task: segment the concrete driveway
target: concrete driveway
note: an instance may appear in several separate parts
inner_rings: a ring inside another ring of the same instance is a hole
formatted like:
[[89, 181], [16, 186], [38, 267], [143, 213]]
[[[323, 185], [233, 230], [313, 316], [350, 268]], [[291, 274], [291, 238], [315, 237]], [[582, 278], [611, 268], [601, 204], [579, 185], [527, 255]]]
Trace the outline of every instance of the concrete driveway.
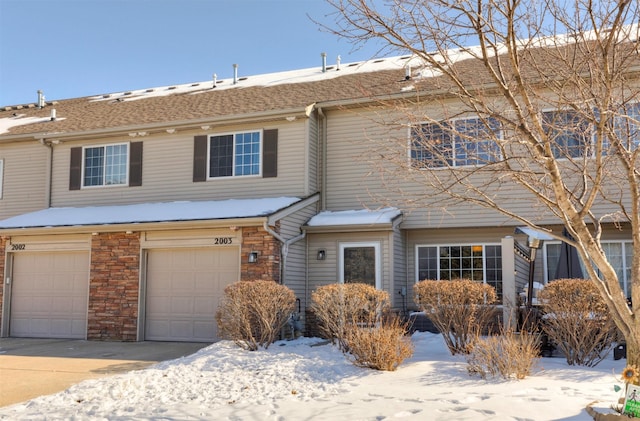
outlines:
[[144, 368], [158, 362], [177, 358], [191, 354], [210, 344], [204, 343], [169, 342], [110, 342], [56, 339], [0, 338], [0, 407], [28, 400], [36, 397], [61, 391], [86, 379], [97, 378]]

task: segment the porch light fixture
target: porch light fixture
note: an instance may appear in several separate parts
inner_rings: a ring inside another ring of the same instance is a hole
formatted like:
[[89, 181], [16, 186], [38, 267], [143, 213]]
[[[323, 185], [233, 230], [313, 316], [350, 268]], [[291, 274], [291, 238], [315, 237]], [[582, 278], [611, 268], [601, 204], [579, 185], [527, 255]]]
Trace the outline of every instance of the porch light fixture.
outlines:
[[258, 252], [253, 251], [248, 254], [248, 262], [251, 263], [256, 263], [258, 258]]
[[319, 249], [317, 253], [317, 260], [325, 260], [326, 258], [326, 250], [324, 249]]

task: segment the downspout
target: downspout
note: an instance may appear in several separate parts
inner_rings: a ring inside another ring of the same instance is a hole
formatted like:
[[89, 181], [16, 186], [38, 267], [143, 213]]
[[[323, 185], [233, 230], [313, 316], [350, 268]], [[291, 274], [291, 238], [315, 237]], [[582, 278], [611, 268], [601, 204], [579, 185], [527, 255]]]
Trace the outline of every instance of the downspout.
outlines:
[[39, 143], [48, 148], [47, 166], [48, 166], [46, 173], [45, 188], [45, 202], [46, 208], [51, 208], [52, 174], [53, 147], [51, 143], [46, 142], [44, 138], [39, 138]]
[[321, 211], [326, 210], [326, 196], [327, 174], [327, 137], [326, 133], [327, 129], [327, 119], [321, 107], [317, 107], [318, 113], [322, 120], [322, 125], [317, 127], [320, 132], [318, 136], [321, 150], [321, 161], [320, 165], [321, 175], [321, 185], [320, 189], [321, 197]]
[[285, 285], [285, 281], [284, 276], [288, 252], [290, 245], [305, 238], [307, 232], [303, 231], [298, 235], [287, 240], [284, 239], [281, 235], [270, 228], [267, 221], [263, 221], [263, 226], [264, 230], [275, 238], [282, 243], [281, 255], [280, 276], [280, 283]]

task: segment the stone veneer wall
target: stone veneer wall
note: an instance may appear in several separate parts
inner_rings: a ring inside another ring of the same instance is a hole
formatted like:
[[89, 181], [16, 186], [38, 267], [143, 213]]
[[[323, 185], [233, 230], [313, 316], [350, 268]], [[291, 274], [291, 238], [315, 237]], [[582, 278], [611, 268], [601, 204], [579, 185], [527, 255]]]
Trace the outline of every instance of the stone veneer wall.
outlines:
[[[279, 283], [280, 277], [280, 242], [261, 227], [243, 227], [242, 230], [243, 241], [241, 251], [241, 280], [273, 280]], [[258, 259], [256, 263], [248, 263], [248, 256], [251, 251], [258, 252]]]
[[6, 246], [8, 238], [4, 237], [0, 237], [0, 296], [0, 326], [2, 321], [4, 290], [4, 267], [6, 258], [5, 254]]
[[140, 242], [139, 233], [103, 233], [92, 236], [88, 315], [88, 339], [132, 341], [137, 340], [137, 326], [139, 294]]

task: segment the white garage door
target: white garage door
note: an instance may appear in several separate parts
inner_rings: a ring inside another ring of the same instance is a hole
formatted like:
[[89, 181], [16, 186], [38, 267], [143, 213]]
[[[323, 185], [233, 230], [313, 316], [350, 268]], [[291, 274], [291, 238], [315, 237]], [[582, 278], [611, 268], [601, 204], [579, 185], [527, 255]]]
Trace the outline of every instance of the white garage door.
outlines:
[[159, 250], [150, 250], [148, 254], [146, 294], [145, 325], [145, 340], [211, 342], [218, 338], [215, 314], [220, 299], [223, 295], [225, 287], [239, 279], [239, 248], [214, 248]]
[[87, 315], [90, 256], [88, 252], [65, 252], [20, 253], [14, 254], [9, 329], [9, 335], [15, 337], [62, 338], [85, 339], [87, 331]]

